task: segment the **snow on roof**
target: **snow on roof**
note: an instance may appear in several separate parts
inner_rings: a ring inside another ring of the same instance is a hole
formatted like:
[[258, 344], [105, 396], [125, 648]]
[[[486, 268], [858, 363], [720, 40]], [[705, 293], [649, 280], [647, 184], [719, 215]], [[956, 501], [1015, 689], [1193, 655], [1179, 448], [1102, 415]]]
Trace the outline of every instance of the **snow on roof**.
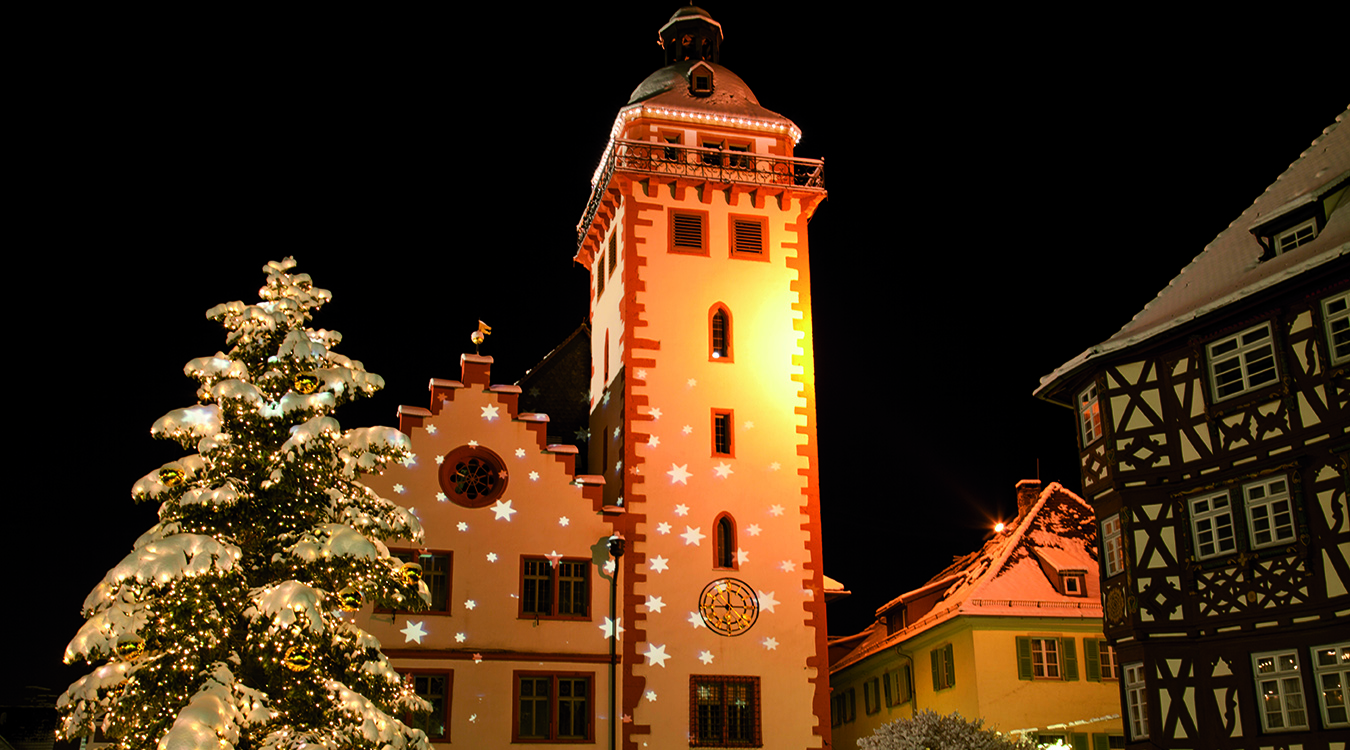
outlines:
[[1313, 199], [1342, 183], [1350, 174], [1350, 128], [1344, 126], [1350, 111], [1341, 114], [1249, 207], [1194, 258], [1162, 291], [1116, 334], [1076, 356], [1042, 378], [1033, 394], [1046, 398], [1062, 381], [1094, 359], [1128, 348], [1350, 253], [1350, 209], [1343, 204], [1312, 242], [1262, 262], [1263, 249], [1250, 230]]
[[[842, 669], [879, 650], [907, 640], [957, 616], [1018, 616], [1084, 619], [1102, 617], [1098, 578], [1095, 516], [1089, 504], [1056, 482], [1049, 483], [1011, 532], [993, 537], [979, 550], [959, 558], [922, 587], [906, 593], [877, 609], [878, 620], [863, 633], [867, 635], [853, 651], [830, 666], [832, 672]], [[885, 614], [897, 607], [937, 593], [937, 602], [900, 630], [888, 635]], [[1043, 567], [1040, 559], [1052, 560], [1054, 569], [1065, 572], [1084, 571], [1085, 596], [1062, 595]]]

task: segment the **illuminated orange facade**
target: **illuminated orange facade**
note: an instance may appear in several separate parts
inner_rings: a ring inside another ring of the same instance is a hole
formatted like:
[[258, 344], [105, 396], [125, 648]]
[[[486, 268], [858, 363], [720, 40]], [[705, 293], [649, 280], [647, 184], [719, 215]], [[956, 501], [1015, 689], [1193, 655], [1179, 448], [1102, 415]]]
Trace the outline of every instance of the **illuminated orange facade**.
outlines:
[[420, 565], [434, 599], [432, 613], [362, 613], [393, 662], [437, 708], [426, 726], [434, 741], [482, 748], [590, 744], [631, 748], [737, 747], [820, 748], [829, 746], [829, 692], [818, 492], [807, 223], [824, 196], [820, 161], [792, 157], [799, 131], [789, 120], [760, 106], [742, 80], [718, 63], [721, 27], [703, 11], [689, 5], [660, 30], [668, 64], [642, 83], [617, 118], [578, 231], [577, 261], [590, 270], [591, 414], [586, 453], [546, 443], [547, 417], [519, 411], [519, 386], [491, 386], [491, 358], [465, 354], [459, 381], [432, 381], [431, 409], [402, 407], [399, 428], [411, 436], [416, 460], [374, 479], [371, 486], [413, 508], [427, 531], [422, 546], [404, 553]]

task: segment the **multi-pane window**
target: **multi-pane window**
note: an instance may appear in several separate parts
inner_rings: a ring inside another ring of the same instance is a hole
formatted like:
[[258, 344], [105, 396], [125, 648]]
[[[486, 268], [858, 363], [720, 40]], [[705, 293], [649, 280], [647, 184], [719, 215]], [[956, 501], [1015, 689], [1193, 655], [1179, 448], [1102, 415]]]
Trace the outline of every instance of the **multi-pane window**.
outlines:
[[728, 310], [723, 306], [719, 304], [714, 306], [711, 312], [709, 321], [710, 333], [710, 359], [720, 361], [730, 361], [732, 352], [731, 321]]
[[443, 553], [426, 551], [422, 552], [410, 550], [390, 550], [390, 555], [408, 563], [415, 563], [421, 567], [421, 580], [428, 586], [431, 596], [430, 612], [448, 612], [452, 564], [452, 555], [448, 552]]
[[1120, 674], [1118, 660], [1116, 652], [1113, 646], [1105, 640], [1099, 640], [1097, 643], [1099, 658], [1100, 675], [1101, 679], [1120, 679]]
[[733, 413], [729, 410], [713, 410], [712, 417], [713, 441], [713, 456], [732, 456], [734, 447], [733, 436]]
[[907, 663], [895, 670], [884, 673], [883, 678], [883, 688], [885, 696], [886, 706], [893, 707], [908, 702], [912, 699], [912, 681], [911, 668]]
[[592, 739], [593, 728], [591, 722], [592, 676], [586, 674], [564, 673], [516, 672], [515, 687], [517, 719], [514, 725], [513, 742], [533, 740], [552, 741], [588, 741]]
[[1042, 639], [1032, 638], [1031, 643], [1033, 677], [1039, 679], [1060, 679], [1058, 648], [1058, 642], [1054, 639]]
[[761, 747], [760, 686], [758, 677], [690, 675], [690, 726], [689, 731], [690, 747]]
[[947, 644], [930, 652], [933, 685], [934, 691], [955, 687], [955, 671], [952, 644]]
[[404, 717], [404, 722], [411, 727], [424, 731], [429, 739], [448, 741], [449, 713], [451, 701], [451, 673], [414, 673], [407, 676], [415, 693], [431, 705], [431, 712], [425, 715], [415, 714]]
[[1243, 491], [1246, 502], [1251, 543], [1255, 549], [1291, 540], [1295, 538], [1293, 514], [1287, 479], [1282, 476], [1243, 486]]
[[1191, 522], [1197, 558], [1203, 559], [1231, 552], [1236, 549], [1236, 545], [1232, 512], [1229, 495], [1227, 491], [1216, 494], [1190, 500]]
[[1316, 237], [1317, 228], [1315, 219], [1310, 219], [1280, 233], [1274, 238], [1275, 254], [1282, 254], [1312, 241]]
[[1254, 673], [1263, 728], [1267, 731], [1283, 731], [1307, 728], [1308, 724], [1302, 691], [1301, 676], [1297, 653], [1291, 651], [1253, 655]]
[[1120, 516], [1116, 514], [1102, 520], [1102, 536], [1105, 568], [1108, 577], [1114, 576], [1125, 571], [1123, 537]]
[[1019, 680], [1058, 680], [1075, 681], [1079, 679], [1076, 646], [1074, 638], [1018, 636], [1016, 640], [1016, 654]]
[[1215, 400], [1222, 400], [1275, 381], [1277, 376], [1270, 324], [1262, 324], [1255, 327], [1209, 344], [1207, 350], [1211, 381]]
[[1319, 693], [1323, 722], [1325, 727], [1343, 727], [1350, 726], [1346, 695], [1350, 687], [1350, 641], [1312, 649], [1316, 686]]
[[728, 158], [728, 166], [732, 168], [741, 169], [749, 169], [753, 168], [753, 159], [747, 154], [750, 150], [749, 144], [729, 144], [727, 150], [732, 153]]
[[864, 691], [864, 701], [866, 713], [870, 715], [879, 712], [881, 708], [880, 685], [880, 680], [877, 678], [872, 678], [864, 683], [863, 687]]
[[1078, 400], [1078, 409], [1080, 421], [1084, 448], [1101, 437], [1103, 433], [1102, 420], [1096, 383], [1094, 383], [1080, 393]]
[[589, 576], [589, 561], [574, 559], [557, 559], [527, 557], [522, 560], [521, 618], [588, 618], [590, 597]]
[[1146, 697], [1144, 667], [1141, 662], [1124, 665], [1124, 676], [1126, 702], [1128, 713], [1128, 723], [1131, 737], [1136, 740], [1148, 738], [1148, 707]]
[[1323, 317], [1332, 363], [1339, 364], [1350, 360], [1350, 292], [1345, 292], [1323, 300]]

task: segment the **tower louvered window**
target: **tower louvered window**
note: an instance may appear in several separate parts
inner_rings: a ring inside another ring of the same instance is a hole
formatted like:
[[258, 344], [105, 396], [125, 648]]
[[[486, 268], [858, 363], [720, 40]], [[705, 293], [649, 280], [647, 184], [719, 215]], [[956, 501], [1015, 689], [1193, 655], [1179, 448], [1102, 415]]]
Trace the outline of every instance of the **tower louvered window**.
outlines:
[[697, 213], [673, 212], [671, 216], [672, 224], [672, 252], [679, 252], [706, 253], [704, 224], [705, 216]]
[[762, 255], [764, 251], [764, 227], [762, 222], [754, 219], [734, 219], [732, 230], [732, 249], [734, 254]]

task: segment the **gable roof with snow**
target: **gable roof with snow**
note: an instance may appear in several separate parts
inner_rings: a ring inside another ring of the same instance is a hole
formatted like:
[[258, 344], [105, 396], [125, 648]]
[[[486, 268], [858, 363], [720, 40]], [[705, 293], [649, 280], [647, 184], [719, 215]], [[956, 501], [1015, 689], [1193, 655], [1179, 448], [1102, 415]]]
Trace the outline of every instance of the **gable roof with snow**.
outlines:
[[1273, 287], [1286, 280], [1350, 254], [1350, 201], [1342, 200], [1315, 239], [1288, 252], [1262, 260], [1267, 253], [1252, 231], [1344, 186], [1350, 178], [1350, 128], [1345, 125], [1350, 113], [1347, 109], [1249, 207], [1194, 258], [1162, 291], [1113, 336], [1076, 356], [1042, 378], [1033, 395], [1049, 399], [1060, 384], [1090, 362], [1147, 341], [1222, 308]]
[[[864, 636], [849, 654], [831, 663], [831, 673], [849, 666], [878, 651], [903, 642], [959, 616], [1002, 616], [1100, 619], [1102, 615], [1098, 577], [1095, 516], [1091, 507], [1074, 493], [1053, 482], [1043, 489], [1033, 505], [1019, 518], [1016, 527], [987, 541], [980, 549], [959, 558], [920, 587], [891, 600], [877, 609], [877, 621], [862, 633], [833, 639], [831, 644], [842, 645]], [[1083, 573], [1084, 596], [1065, 596], [1050, 577], [1055, 570], [1066, 573]], [[901, 607], [907, 608], [906, 627], [890, 633], [886, 620]]]

